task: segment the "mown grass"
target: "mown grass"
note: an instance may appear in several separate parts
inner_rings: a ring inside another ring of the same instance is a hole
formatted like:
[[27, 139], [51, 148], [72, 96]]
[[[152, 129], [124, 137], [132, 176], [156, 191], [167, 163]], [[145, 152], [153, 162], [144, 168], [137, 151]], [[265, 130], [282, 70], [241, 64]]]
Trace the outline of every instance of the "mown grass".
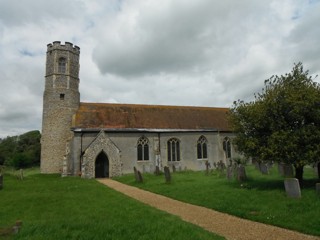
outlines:
[[150, 207], [110, 189], [94, 180], [84, 180], [77, 177], [62, 178], [57, 175], [43, 175], [25, 172], [25, 178], [21, 181], [11, 174], [4, 174], [4, 187], [0, 192], [0, 231], [13, 225], [17, 220], [21, 220], [23, 224], [20, 232], [15, 235], [0, 236], [0, 239], [61, 239], [176, 239], [223, 239], [196, 226], [182, 221], [177, 217], [171, 215]]
[[118, 181], [131, 185], [179, 200], [202, 206], [244, 218], [286, 228], [313, 235], [320, 235], [320, 197], [316, 194], [315, 187], [317, 180], [312, 168], [305, 168], [305, 182], [301, 199], [292, 199], [287, 197], [284, 188], [283, 178], [279, 176], [276, 167], [272, 168], [269, 175], [263, 175], [251, 166], [247, 166], [247, 174], [249, 178], [246, 182], [240, 183], [234, 180], [228, 181], [226, 177], [214, 171], [207, 176], [202, 172], [195, 172], [189, 171], [172, 173], [172, 183], [166, 184], [163, 176], [156, 176], [152, 174], [144, 174], [144, 183], [136, 183], [132, 174], [127, 175], [117, 178]]

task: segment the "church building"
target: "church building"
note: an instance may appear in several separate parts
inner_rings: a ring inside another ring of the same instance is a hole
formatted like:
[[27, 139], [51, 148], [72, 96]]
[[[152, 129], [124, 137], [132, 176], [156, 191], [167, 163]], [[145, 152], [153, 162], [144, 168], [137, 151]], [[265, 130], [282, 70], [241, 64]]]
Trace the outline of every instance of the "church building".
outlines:
[[79, 83], [79, 66], [80, 48], [70, 43], [56, 41], [47, 45], [45, 83], [43, 99], [43, 114], [41, 148], [41, 173], [60, 173], [64, 176], [69, 175], [78, 175], [84, 178], [109, 178], [132, 172], [134, 167], [143, 172], [153, 173], [158, 165], [161, 171], [165, 165], [178, 171], [185, 170], [204, 170], [208, 162], [212, 166], [221, 161], [226, 164], [237, 154], [230, 141], [234, 137], [227, 120], [228, 108], [150, 105], [80, 102]]

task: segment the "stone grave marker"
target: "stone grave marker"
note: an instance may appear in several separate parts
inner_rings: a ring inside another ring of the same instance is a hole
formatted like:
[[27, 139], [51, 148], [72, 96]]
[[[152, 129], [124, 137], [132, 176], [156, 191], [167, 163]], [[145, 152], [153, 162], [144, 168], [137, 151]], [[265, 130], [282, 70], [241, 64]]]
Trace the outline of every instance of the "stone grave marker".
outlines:
[[254, 166], [255, 164], [255, 169], [260, 171], [260, 163], [257, 161], [255, 161]]
[[155, 175], [158, 175], [156, 176], [160, 175], [160, 170], [159, 166], [156, 166], [155, 170], [154, 174], [155, 172]]
[[143, 182], [143, 178], [141, 173], [142, 172], [138, 171], [137, 170], [138, 180], [137, 182], [142, 183]]
[[134, 168], [134, 173], [136, 182], [139, 182], [139, 178], [137, 169], [136, 168], [135, 166]]
[[316, 183], [316, 192], [318, 195], [319, 197], [320, 195], [320, 183]]
[[240, 181], [245, 181], [247, 178], [245, 168], [244, 166], [240, 164], [237, 168], [237, 180]]
[[234, 167], [232, 166], [228, 166], [227, 168], [227, 172], [226, 176], [227, 174], [227, 179], [230, 180], [233, 178], [233, 171]]
[[172, 170], [174, 174], [176, 171], [176, 169], [175, 165], [172, 165]]
[[210, 174], [209, 173], [209, 169], [211, 166], [209, 162], [207, 161], [205, 162], [206, 168], [206, 175]]
[[269, 174], [269, 169], [267, 164], [263, 163], [261, 163], [260, 166], [260, 172], [263, 174]]
[[301, 196], [301, 192], [299, 183], [298, 179], [294, 178], [286, 178], [284, 181], [285, 189], [288, 197], [295, 198], [300, 198]]
[[171, 177], [170, 170], [168, 166], [166, 166], [164, 167], [164, 171], [165, 179], [166, 183], [170, 183], [171, 181]]

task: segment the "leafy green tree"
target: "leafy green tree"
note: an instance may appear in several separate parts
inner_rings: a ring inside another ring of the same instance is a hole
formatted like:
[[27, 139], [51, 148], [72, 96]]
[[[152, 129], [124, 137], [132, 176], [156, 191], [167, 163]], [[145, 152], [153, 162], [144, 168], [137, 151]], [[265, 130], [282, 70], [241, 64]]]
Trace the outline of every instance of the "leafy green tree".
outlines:
[[230, 116], [231, 123], [236, 134], [236, 137], [234, 141], [238, 148], [245, 156], [255, 158], [262, 161], [273, 161], [281, 163], [292, 164], [295, 168], [295, 177], [302, 181], [303, 179], [303, 169], [305, 165], [314, 163], [319, 161], [320, 151], [320, 87], [318, 83], [314, 82], [314, 78], [308, 75], [308, 71], [304, 71], [302, 63], [295, 64], [291, 72], [280, 76], [273, 76], [269, 79], [265, 81], [265, 86], [261, 93], [255, 94], [255, 100], [247, 103], [240, 100], [236, 101], [231, 109]]
[[31, 131], [18, 136], [4, 138], [0, 143], [0, 165], [8, 165], [12, 166], [16, 168], [22, 168], [32, 166], [39, 165], [40, 161], [40, 153], [41, 149], [40, 142], [41, 135], [39, 131]]

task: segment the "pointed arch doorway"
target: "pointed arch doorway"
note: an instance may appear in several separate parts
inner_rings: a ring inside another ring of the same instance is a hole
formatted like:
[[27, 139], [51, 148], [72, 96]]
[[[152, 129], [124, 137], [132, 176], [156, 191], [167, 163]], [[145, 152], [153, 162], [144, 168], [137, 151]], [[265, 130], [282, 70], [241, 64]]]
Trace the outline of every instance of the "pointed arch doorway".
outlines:
[[106, 154], [102, 151], [101, 151], [96, 158], [95, 163], [95, 178], [109, 178], [109, 160]]

